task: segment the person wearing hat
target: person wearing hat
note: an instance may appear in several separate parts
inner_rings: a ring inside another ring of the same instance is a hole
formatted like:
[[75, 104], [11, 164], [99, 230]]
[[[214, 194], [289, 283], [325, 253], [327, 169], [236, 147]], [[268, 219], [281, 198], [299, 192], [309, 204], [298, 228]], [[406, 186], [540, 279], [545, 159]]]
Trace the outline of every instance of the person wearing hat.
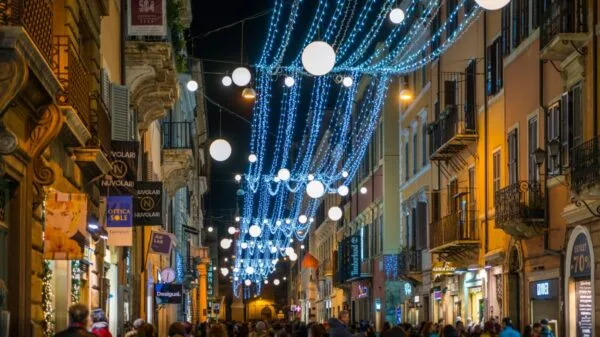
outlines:
[[555, 336], [552, 330], [549, 325], [549, 321], [547, 319], [543, 319], [540, 321], [541, 325], [541, 329], [540, 336], [543, 337], [553, 337]]
[[99, 337], [113, 337], [109, 330], [108, 326], [108, 322], [105, 312], [100, 308], [92, 310], [91, 316], [93, 323], [91, 330], [93, 334]]
[[521, 337], [521, 335], [518, 331], [514, 329], [511, 319], [507, 317], [502, 320], [502, 330], [499, 335], [499, 337]]
[[130, 331], [126, 333], [124, 337], [133, 337], [137, 336], [138, 331], [142, 326], [145, 322], [143, 319], [139, 318], [133, 322], [133, 330]]

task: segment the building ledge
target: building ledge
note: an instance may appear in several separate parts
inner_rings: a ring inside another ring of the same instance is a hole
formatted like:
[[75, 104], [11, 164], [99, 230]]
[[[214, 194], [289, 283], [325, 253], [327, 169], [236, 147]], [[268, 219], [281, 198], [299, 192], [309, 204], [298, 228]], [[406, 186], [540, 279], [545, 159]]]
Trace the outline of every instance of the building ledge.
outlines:
[[66, 146], [71, 147], [85, 147], [87, 141], [91, 138], [91, 134], [77, 113], [75, 109], [70, 106], [61, 106], [61, 110], [63, 114], [64, 118], [63, 128], [62, 126], [61, 134]]
[[193, 168], [194, 158], [192, 149], [163, 149], [162, 152], [163, 159], [162, 170], [165, 187], [168, 195], [173, 196], [177, 190], [187, 185], [190, 180], [190, 176], [193, 172]]
[[80, 166], [82, 170], [90, 176], [94, 177], [107, 174], [111, 171], [112, 166], [109, 160], [101, 149], [97, 148], [71, 148], [75, 157], [75, 162]]

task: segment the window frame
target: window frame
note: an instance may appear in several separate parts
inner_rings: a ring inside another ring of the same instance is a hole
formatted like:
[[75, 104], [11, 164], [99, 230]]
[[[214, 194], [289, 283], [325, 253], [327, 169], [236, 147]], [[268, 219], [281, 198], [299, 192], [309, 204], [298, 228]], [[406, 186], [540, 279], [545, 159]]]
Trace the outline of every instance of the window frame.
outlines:
[[493, 200], [495, 204], [495, 198], [496, 194], [501, 188], [501, 173], [502, 175], [501, 168], [501, 149], [498, 149], [492, 152], [492, 163], [493, 167], [492, 172], [492, 182]]

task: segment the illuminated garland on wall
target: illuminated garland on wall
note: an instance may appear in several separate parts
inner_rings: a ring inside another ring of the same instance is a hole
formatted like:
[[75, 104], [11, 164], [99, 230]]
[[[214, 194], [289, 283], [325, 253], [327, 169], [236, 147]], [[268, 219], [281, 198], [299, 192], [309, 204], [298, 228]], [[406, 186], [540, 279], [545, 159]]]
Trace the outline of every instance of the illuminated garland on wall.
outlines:
[[81, 291], [81, 277], [80, 260], [72, 260], [71, 263], [71, 304], [79, 303], [80, 299]]
[[42, 303], [43, 319], [42, 326], [45, 337], [50, 337], [54, 336], [55, 332], [55, 324], [54, 307], [53, 305], [55, 296], [53, 290], [52, 282], [53, 278], [53, 274], [51, 266], [49, 261], [43, 261], [42, 284]]

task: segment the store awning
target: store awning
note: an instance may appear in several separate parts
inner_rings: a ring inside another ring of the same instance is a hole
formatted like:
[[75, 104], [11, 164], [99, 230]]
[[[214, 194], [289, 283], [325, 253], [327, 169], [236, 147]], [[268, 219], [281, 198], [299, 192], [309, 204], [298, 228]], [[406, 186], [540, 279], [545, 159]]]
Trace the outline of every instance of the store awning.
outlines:
[[314, 256], [309, 253], [306, 253], [301, 263], [302, 268], [312, 268], [316, 270], [317, 270], [319, 263], [319, 262]]

